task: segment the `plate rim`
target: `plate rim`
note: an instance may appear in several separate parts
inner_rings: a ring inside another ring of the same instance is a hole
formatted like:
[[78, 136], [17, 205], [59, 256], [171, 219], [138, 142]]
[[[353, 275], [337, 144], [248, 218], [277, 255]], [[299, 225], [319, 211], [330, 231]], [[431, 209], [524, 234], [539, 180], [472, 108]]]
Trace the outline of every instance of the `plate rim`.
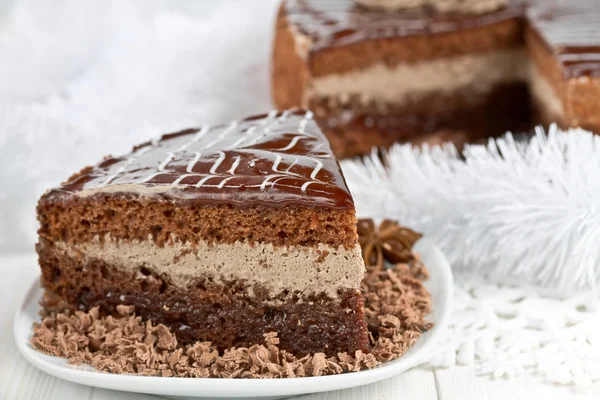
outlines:
[[[98, 371], [91, 371], [73, 366], [56, 366], [48, 359], [57, 358], [39, 352], [29, 345], [31, 329], [23, 335], [20, 320], [26, 318], [26, 307], [34, 300], [41, 289], [39, 273], [35, 276], [21, 300], [13, 318], [13, 338], [20, 353], [34, 367], [54, 377], [75, 383], [107, 389], [148, 394], [178, 396], [198, 396], [227, 397], [236, 396], [241, 398], [259, 395], [276, 396], [297, 395], [358, 387], [392, 377], [421, 364], [433, 351], [440, 338], [447, 329], [452, 309], [453, 291], [453, 277], [451, 268], [446, 258], [436, 245], [426, 236], [416, 242], [413, 249], [416, 253], [426, 253], [439, 260], [435, 271], [443, 285], [443, 298], [439, 298], [439, 304], [443, 305], [440, 318], [429, 332], [426, 340], [417, 351], [372, 369], [355, 372], [315, 377], [252, 379], [226, 378], [199, 378], [161, 377], [106, 373]], [[408, 361], [410, 366], [404, 366]]]

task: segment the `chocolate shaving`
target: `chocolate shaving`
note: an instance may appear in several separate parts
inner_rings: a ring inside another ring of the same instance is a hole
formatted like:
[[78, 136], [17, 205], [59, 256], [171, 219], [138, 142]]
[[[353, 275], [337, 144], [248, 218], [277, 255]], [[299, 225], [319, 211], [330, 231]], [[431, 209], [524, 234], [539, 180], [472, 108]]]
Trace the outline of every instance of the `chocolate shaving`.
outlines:
[[[34, 326], [31, 343], [34, 348], [43, 353], [67, 358], [71, 364], [89, 364], [102, 372], [174, 377], [273, 378], [285, 378], [330, 375], [369, 369], [399, 357], [413, 345], [423, 332], [431, 328], [432, 324], [424, 319], [431, 309], [431, 297], [422, 284], [428, 276], [426, 268], [417, 257], [411, 253], [402, 255], [406, 261], [389, 269], [369, 267], [361, 286], [365, 301], [365, 312], [370, 332], [372, 351], [368, 354], [358, 351], [353, 354], [341, 353], [328, 358], [322, 352], [299, 358], [278, 347], [279, 339], [276, 332], [264, 334], [264, 344], [229, 349], [221, 354], [210, 342], [198, 342], [188, 345], [179, 344], [174, 333], [162, 324], [155, 325], [136, 316], [132, 306], [118, 306], [118, 316], [102, 316], [97, 307], [88, 312], [78, 311], [51, 312], [49, 307], [43, 311], [43, 321]], [[379, 227], [386, 241], [397, 235], [412, 238], [419, 237], [407, 230], [398, 229], [388, 222]]]
[[409, 262], [413, 257], [411, 250], [414, 244], [422, 235], [408, 228], [401, 226], [396, 222], [388, 219], [384, 220], [377, 230], [375, 223], [372, 219], [360, 219], [357, 225], [359, 240], [362, 249], [363, 257], [367, 268], [383, 269], [386, 261], [392, 264]]

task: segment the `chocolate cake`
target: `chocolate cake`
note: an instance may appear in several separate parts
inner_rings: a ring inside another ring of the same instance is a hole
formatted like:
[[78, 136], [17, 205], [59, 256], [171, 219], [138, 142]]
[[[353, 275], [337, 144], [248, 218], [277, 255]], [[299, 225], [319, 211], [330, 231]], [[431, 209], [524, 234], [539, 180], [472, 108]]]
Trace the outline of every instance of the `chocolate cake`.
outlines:
[[113, 314], [120, 305], [134, 305], [137, 315], [168, 326], [182, 343], [199, 340], [210, 341], [220, 349], [263, 343], [265, 333], [277, 332], [282, 349], [298, 355], [320, 352], [330, 355], [345, 351], [370, 350], [360, 285], [365, 269], [357, 236], [354, 204], [329, 144], [313, 120], [311, 111], [285, 111], [256, 116], [221, 126], [210, 126], [169, 134], [134, 148], [130, 155], [109, 157], [71, 177], [67, 182], [43, 195], [38, 204], [39, 240], [37, 247], [42, 274], [42, 283], [49, 297], [73, 310], [87, 310], [99, 306], [103, 313]]
[[531, 93], [542, 123], [556, 122], [563, 127], [579, 126], [600, 134], [600, 2], [592, 0], [556, 0], [552, 2], [541, 2], [527, 11], [528, 25], [525, 36], [531, 59], [532, 68], [531, 75]]
[[[521, 131], [531, 128], [534, 123], [556, 121], [565, 126], [580, 126], [600, 131], [600, 108], [598, 74], [600, 67], [600, 41], [597, 24], [600, 3], [589, 0], [552, 0], [539, 2], [515, 0], [332, 0], [284, 0], [277, 21], [272, 77], [275, 104], [281, 108], [303, 105], [312, 108], [338, 156], [347, 157], [366, 153], [374, 146], [387, 146], [398, 141], [415, 143], [449, 141], [460, 144], [503, 133], [508, 130]], [[530, 71], [530, 56], [535, 67]], [[532, 108], [530, 91], [535, 101]]]

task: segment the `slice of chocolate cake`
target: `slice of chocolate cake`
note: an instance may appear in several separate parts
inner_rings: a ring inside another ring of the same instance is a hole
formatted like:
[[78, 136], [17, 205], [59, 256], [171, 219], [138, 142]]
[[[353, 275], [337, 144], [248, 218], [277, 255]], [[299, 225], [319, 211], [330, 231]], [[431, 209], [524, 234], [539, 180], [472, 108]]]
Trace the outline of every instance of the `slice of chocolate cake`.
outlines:
[[[457, 141], [474, 140], [486, 135], [500, 134], [519, 125], [528, 126], [529, 100], [527, 89], [528, 64], [522, 38], [522, 4], [516, 1], [498, 0], [481, 2], [477, 1], [410, 1], [359, 1], [376, 7], [365, 7], [354, 0], [319, 1], [315, 0], [285, 0], [282, 5], [278, 18], [273, 63], [273, 92], [276, 105], [281, 108], [304, 104], [312, 109], [329, 137], [337, 156], [350, 156], [367, 152], [374, 146], [387, 146], [397, 141], [436, 140], [441, 136]], [[392, 6], [400, 8], [389, 11]]]
[[539, 1], [530, 7], [527, 14], [529, 24], [526, 33], [526, 39], [532, 62], [531, 83], [532, 94], [543, 123], [556, 122], [563, 127], [579, 126], [600, 134], [600, 2], [593, 0], [553, 0], [551, 1]]
[[43, 284], [49, 297], [75, 310], [100, 306], [104, 312], [113, 313], [120, 304], [134, 305], [138, 316], [172, 327], [180, 341], [209, 340], [221, 349], [263, 343], [265, 333], [278, 332], [281, 348], [297, 354], [368, 351], [369, 342], [359, 287], [365, 268], [357, 238], [355, 209], [343, 177], [329, 145], [308, 111], [286, 111], [251, 117], [228, 125], [200, 128], [167, 135], [134, 148], [130, 155], [111, 157], [71, 177], [65, 184], [44, 194], [38, 204], [39, 234], [38, 252]]

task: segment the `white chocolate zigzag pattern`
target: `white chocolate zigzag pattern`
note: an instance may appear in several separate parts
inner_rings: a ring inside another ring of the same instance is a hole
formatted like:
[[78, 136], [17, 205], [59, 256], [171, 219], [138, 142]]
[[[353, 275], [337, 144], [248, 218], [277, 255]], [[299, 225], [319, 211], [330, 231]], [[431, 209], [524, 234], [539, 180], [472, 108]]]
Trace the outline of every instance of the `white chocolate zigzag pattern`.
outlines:
[[340, 187], [341, 175], [327, 142], [318, 129], [310, 111], [273, 111], [263, 116], [251, 117], [241, 121], [235, 121], [225, 126], [206, 126], [201, 128], [163, 136], [137, 148], [128, 156], [106, 160], [100, 163], [88, 174], [65, 186], [65, 190], [85, 195], [92, 193], [118, 191], [119, 187], [136, 185], [151, 188], [155, 191], [166, 191], [171, 188], [214, 191], [226, 188], [250, 191], [266, 191], [272, 188], [303, 193], [312, 190], [326, 195], [341, 190], [346, 192], [345, 185]]

